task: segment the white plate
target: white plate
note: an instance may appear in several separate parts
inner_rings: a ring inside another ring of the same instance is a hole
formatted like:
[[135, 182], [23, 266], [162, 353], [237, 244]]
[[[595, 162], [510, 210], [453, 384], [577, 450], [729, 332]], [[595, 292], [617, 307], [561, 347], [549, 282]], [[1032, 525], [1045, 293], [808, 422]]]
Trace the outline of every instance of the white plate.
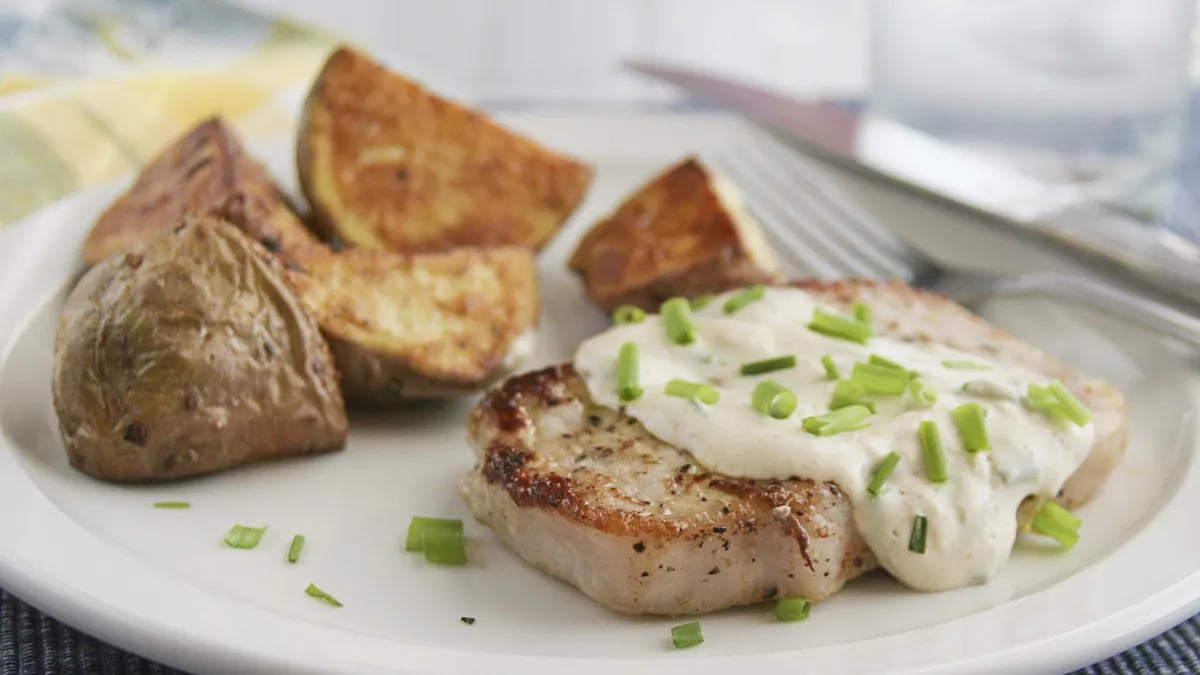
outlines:
[[[114, 185], [79, 193], [0, 233], [0, 428], [0, 584], [65, 621], [136, 652], [191, 670], [225, 672], [440, 672], [607, 673], [631, 670], [694, 674], [736, 670], [834, 672], [1056, 672], [1097, 659], [1161, 630], [1197, 609], [1200, 592], [1200, 474], [1191, 458], [1196, 446], [1196, 377], [1166, 345], [1138, 330], [1035, 302], [996, 304], [989, 313], [1005, 326], [1119, 385], [1130, 397], [1133, 435], [1125, 461], [1096, 501], [1084, 509], [1083, 542], [1067, 556], [1019, 550], [1001, 575], [988, 585], [938, 594], [917, 594], [879, 576], [853, 583], [801, 624], [776, 624], [764, 605], [703, 617], [705, 644], [680, 652], [669, 645], [670, 619], [618, 617], [525, 565], [470, 519], [455, 490], [456, 478], [473, 463], [462, 428], [470, 400], [384, 415], [353, 415], [349, 447], [340, 454], [256, 465], [197, 480], [150, 486], [116, 486], [92, 480], [67, 466], [47, 392], [57, 309], [78, 266], [78, 245], [96, 215], [122, 187]], [[519, 115], [508, 121], [596, 163], [598, 179], [583, 210], [540, 258], [546, 311], [537, 365], [568, 358], [578, 340], [604, 324], [562, 264], [587, 223], [637, 183], [683, 153], [757, 141], [740, 124], [719, 116], [574, 118]], [[467, 521], [470, 566], [438, 569], [402, 551], [403, 532], [411, 515], [459, 516]], [[271, 526], [254, 551], [228, 550], [220, 540], [233, 523]], [[255, 148], [285, 180], [291, 178], [289, 143], [284, 139]], [[310, 581], [337, 596], [346, 607], [334, 610], [302, 593]], [[284, 563], [291, 534], [304, 533], [308, 542], [299, 565]], [[190, 500], [190, 511], [154, 510], [158, 500]], [[987, 252], [1019, 266], [1022, 252], [997, 246]]]

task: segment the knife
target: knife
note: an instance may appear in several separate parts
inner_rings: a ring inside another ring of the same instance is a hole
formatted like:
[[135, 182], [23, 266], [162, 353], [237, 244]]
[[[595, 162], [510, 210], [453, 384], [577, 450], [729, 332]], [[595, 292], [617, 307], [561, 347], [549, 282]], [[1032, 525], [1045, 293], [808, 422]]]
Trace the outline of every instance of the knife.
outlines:
[[675, 86], [692, 95], [737, 112], [784, 135], [815, 156], [925, 199], [968, 210], [988, 223], [1048, 242], [1078, 257], [1097, 262], [1159, 292], [1200, 309], [1200, 245], [1164, 228], [1150, 226], [1117, 210], [1086, 201], [1087, 195], [1076, 188], [1044, 185], [903, 124], [833, 103], [806, 101], [713, 74], [635, 58], [625, 64], [630, 70]]

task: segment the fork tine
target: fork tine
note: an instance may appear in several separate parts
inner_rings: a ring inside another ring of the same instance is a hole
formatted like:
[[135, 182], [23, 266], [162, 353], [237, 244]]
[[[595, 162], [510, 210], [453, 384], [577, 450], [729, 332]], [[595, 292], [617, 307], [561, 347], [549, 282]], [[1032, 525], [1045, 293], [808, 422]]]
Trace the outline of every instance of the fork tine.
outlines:
[[769, 187], [765, 187], [756, 173], [743, 167], [728, 155], [721, 155], [710, 159], [719, 172], [728, 177], [738, 188], [745, 200], [745, 206], [762, 226], [765, 234], [783, 255], [784, 261], [797, 263], [803, 275], [821, 279], [834, 279], [844, 274], [839, 265], [831, 262], [833, 255], [821, 241], [813, 245], [796, 236], [785, 224], [793, 218], [780, 211]]
[[788, 147], [774, 135], [763, 132], [773, 142], [763, 143], [763, 151], [771, 156], [772, 160], [794, 169], [796, 173], [804, 177], [816, 196], [822, 199], [833, 210], [842, 215], [847, 224], [852, 225], [858, 234], [871, 240], [889, 260], [916, 261], [919, 268], [925, 260], [925, 256], [914, 249], [842, 193], [833, 182], [798, 152]]
[[822, 245], [830, 254], [840, 276], [869, 277], [887, 276], [890, 270], [889, 261], [862, 254], [863, 244], [845, 236], [843, 223], [820, 200], [814, 199], [808, 181], [784, 174], [777, 165], [767, 162], [758, 153], [744, 153], [746, 165], [754, 167], [758, 180], [763, 186], [763, 193], [770, 193], [770, 198], [786, 210], [786, 217], [772, 224], [784, 229], [811, 246]]
[[800, 154], [788, 148], [773, 135], [760, 131], [755, 143], [747, 143], [744, 147], [754, 147], [758, 152], [749, 153], [763, 181], [772, 184], [778, 199], [802, 203], [802, 214], [774, 225], [774, 229], [798, 230], [804, 239], [814, 242], [827, 242], [849, 252], [850, 264], [842, 271], [857, 276], [896, 278], [911, 280], [932, 264], [929, 259], [882, 226], [869, 214], [854, 205], [852, 200], [840, 192], [838, 186]]

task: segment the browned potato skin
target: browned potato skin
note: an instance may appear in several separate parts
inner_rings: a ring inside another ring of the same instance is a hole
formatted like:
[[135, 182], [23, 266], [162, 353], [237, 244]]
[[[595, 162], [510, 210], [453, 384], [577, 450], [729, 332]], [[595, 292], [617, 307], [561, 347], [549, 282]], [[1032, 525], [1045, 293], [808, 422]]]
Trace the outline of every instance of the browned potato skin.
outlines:
[[569, 263], [570, 269], [582, 277], [590, 300], [608, 312], [625, 303], [655, 312], [664, 300], [677, 296], [691, 297], [751, 285], [777, 282], [781, 277], [770, 251], [756, 253], [712, 187], [714, 178], [697, 160], [690, 158], [664, 172], [637, 190], [610, 216], [595, 224], [578, 246]]
[[222, 118], [211, 118], [199, 124], [162, 151], [144, 167], [133, 185], [101, 215], [82, 247], [87, 264], [95, 264], [112, 255], [120, 253], [156, 234], [174, 227], [185, 216], [191, 214], [210, 214], [224, 218], [273, 251], [289, 251], [319, 244], [317, 239], [295, 215], [264, 168], [247, 155], [231, 127]]
[[164, 480], [209, 473], [259, 459], [342, 449], [348, 431], [344, 405], [330, 351], [272, 255], [227, 222], [210, 216], [190, 219], [121, 255], [111, 257], [88, 271], [66, 301], [55, 338], [52, 395], [62, 437], [71, 464], [95, 477], [116, 481]]
[[454, 396], [479, 391], [509, 372], [518, 361], [513, 352], [518, 339], [536, 329], [540, 311], [539, 284], [533, 254], [521, 246], [465, 248], [444, 252], [401, 254], [360, 249], [305, 258], [288, 272], [304, 303], [317, 318], [342, 372], [342, 387], [347, 400], [364, 407], [392, 406], [409, 400]]
[[499, 126], [480, 113], [437, 96], [412, 81], [391, 72], [359, 52], [343, 47], [332, 53], [310, 91], [303, 110], [297, 147], [297, 162], [301, 186], [324, 233], [361, 247], [405, 252], [444, 250], [464, 246], [520, 245], [536, 251], [543, 247], [581, 202], [592, 179], [592, 168]]

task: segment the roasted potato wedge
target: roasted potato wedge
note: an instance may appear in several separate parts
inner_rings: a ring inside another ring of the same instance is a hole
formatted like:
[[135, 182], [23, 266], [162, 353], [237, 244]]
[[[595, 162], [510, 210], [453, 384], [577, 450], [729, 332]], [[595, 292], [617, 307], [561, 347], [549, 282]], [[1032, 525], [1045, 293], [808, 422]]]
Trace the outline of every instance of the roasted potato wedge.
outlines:
[[55, 338], [52, 393], [63, 442], [72, 465], [98, 478], [117, 481], [161, 480], [209, 473], [259, 459], [342, 449], [348, 425], [333, 358], [316, 325], [286, 279], [281, 265], [266, 249], [218, 217], [195, 217], [107, 259], [87, 272], [66, 301]]
[[359, 249], [309, 258], [291, 269], [292, 281], [313, 315], [317, 317], [341, 369], [343, 390], [348, 399], [363, 405], [389, 405], [404, 400], [447, 396], [480, 390], [510, 371], [531, 350], [540, 309], [537, 276], [532, 254], [521, 246], [487, 248], [465, 248], [447, 252], [400, 254]]
[[573, 254], [568, 267], [582, 277], [591, 300], [607, 312], [622, 304], [634, 305], [655, 312], [663, 300], [675, 296], [690, 297], [753, 284], [770, 283], [780, 280], [779, 265], [759, 226], [743, 208], [735, 187], [691, 157], [648, 182], [619, 206], [615, 213], [594, 225]]
[[537, 251], [551, 238], [583, 199], [593, 171], [582, 163], [553, 152], [494, 123], [480, 113], [438, 97], [412, 81], [391, 72], [359, 52], [341, 47], [331, 55], [307, 96], [296, 149], [300, 183], [323, 232], [362, 247], [406, 252], [441, 250], [462, 246], [520, 245]]
[[221, 118], [212, 118], [200, 124], [162, 152], [145, 167], [132, 186], [103, 213], [84, 242], [83, 255], [87, 264], [95, 264], [177, 224], [186, 214], [212, 214], [229, 221], [275, 252], [303, 248], [318, 243], [315, 237], [296, 217], [263, 167], [247, 156], [231, 128]]

